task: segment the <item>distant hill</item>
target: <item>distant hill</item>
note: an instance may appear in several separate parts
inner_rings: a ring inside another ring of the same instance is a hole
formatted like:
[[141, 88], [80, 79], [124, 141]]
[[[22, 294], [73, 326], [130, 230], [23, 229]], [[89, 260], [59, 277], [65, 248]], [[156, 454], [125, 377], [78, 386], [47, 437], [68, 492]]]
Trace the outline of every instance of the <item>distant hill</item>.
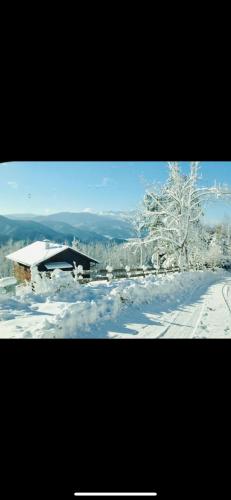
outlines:
[[61, 222], [82, 230], [93, 232], [105, 237], [120, 239], [127, 239], [135, 236], [131, 221], [127, 219], [123, 212], [123, 217], [119, 216], [116, 216], [116, 213], [109, 213], [111, 215], [97, 214], [86, 212], [62, 212], [58, 213], [45, 216], [39, 216], [33, 219], [43, 224], [47, 224], [53, 222]]
[[[45, 226], [57, 232], [58, 233], [63, 235], [63, 238], [71, 238], [71, 242], [75, 238], [80, 241], [85, 243], [94, 242], [103, 242], [108, 243], [108, 238], [95, 232], [85, 229], [77, 228], [65, 222], [58, 221], [54, 220], [50, 220], [49, 217], [45, 217], [45, 219], [42, 217], [36, 217], [36, 221]], [[115, 241], [114, 237], [112, 241]]]
[[[70, 244], [74, 238], [84, 243], [97, 242], [108, 243], [109, 239], [103, 235], [87, 229], [86, 225], [82, 228], [77, 228], [67, 223], [49, 219], [49, 217], [35, 216], [34, 215], [33, 220], [21, 220], [20, 218], [14, 219], [3, 216], [0, 216], [0, 244], [6, 243], [9, 240], [18, 241], [22, 240], [31, 241], [49, 239], [53, 241], [62, 242], [65, 240]], [[120, 243], [125, 240], [111, 237], [111, 241]]]
[[15, 241], [26, 240], [32, 241], [44, 239], [50, 239], [59, 242], [63, 241], [63, 235], [60, 233], [58, 233], [52, 229], [37, 222], [16, 220], [9, 219], [3, 216], [0, 216], [0, 242], [3, 243], [11, 239]]
[[38, 216], [35, 214], [4, 214], [4, 217], [15, 220], [32, 220]]

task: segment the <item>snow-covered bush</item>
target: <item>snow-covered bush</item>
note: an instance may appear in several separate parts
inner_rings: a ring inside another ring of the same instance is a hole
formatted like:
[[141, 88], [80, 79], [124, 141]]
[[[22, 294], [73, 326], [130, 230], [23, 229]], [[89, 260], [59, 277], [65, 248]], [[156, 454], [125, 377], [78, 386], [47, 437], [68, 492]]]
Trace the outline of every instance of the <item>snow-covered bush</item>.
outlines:
[[162, 267], [165, 269], [169, 269], [173, 268], [177, 266], [177, 261], [174, 255], [172, 256], [167, 256], [166, 260], [164, 262]]
[[126, 265], [125, 268], [125, 270], [129, 279], [131, 276], [131, 270], [130, 266]]
[[113, 267], [111, 265], [107, 265], [106, 268], [107, 273], [106, 276], [109, 282], [110, 281], [113, 279]]
[[74, 270], [72, 271], [74, 276], [75, 281], [78, 281], [83, 279], [83, 267], [82, 265], [78, 265], [77, 267], [76, 262], [74, 262]]
[[23, 297], [32, 294], [47, 295], [53, 296], [61, 291], [66, 289], [70, 291], [75, 289], [78, 285], [73, 277], [72, 273], [67, 271], [63, 271], [59, 269], [55, 269], [50, 275], [50, 276], [45, 273], [39, 273], [36, 266], [35, 266], [31, 268], [31, 281], [21, 284], [16, 287], [16, 295]]
[[207, 263], [213, 267], [222, 267], [223, 259], [223, 254], [220, 246], [218, 241], [214, 238], [213, 238], [209, 246], [207, 253], [206, 259]]
[[74, 266], [74, 268], [72, 272], [73, 272], [73, 274], [75, 282], [79, 281], [78, 280], [78, 272], [76, 262], [73, 262]]
[[72, 286], [74, 281], [73, 279], [72, 272], [67, 271], [63, 271], [59, 269], [55, 269], [51, 274], [50, 279], [49, 276], [46, 276], [45, 279], [47, 282], [50, 282], [56, 286], [66, 286], [64, 287]]
[[160, 264], [158, 256], [156, 253], [152, 254], [151, 259], [150, 258], [153, 269], [158, 270], [160, 269]]

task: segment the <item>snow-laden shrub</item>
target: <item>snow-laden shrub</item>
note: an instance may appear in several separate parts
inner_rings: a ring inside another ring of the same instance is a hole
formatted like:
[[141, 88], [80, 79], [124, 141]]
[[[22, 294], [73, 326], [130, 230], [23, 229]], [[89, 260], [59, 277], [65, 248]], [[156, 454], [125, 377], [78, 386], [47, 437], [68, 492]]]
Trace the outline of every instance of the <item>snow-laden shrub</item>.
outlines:
[[157, 264], [157, 258], [156, 254], [152, 254], [151, 258], [151, 262], [154, 268]]
[[36, 292], [37, 293], [46, 293], [50, 291], [50, 284], [47, 278], [45, 273], [42, 274], [38, 272], [38, 270], [36, 266], [33, 266], [31, 269], [31, 282], [32, 290]]
[[174, 267], [177, 267], [177, 261], [175, 255], [171, 255], [173, 256], [168, 256], [164, 262], [162, 266], [165, 269], [170, 269]]
[[125, 270], [129, 279], [131, 276], [131, 269], [129, 265], [126, 265], [125, 268]]
[[82, 265], [78, 265], [76, 269], [77, 275], [77, 280], [81, 282], [83, 279], [83, 267]]
[[33, 293], [31, 282], [25, 282], [25, 283], [17, 285], [15, 291], [15, 293], [16, 297], [24, 299], [23, 298]]
[[206, 255], [206, 262], [213, 267], [222, 267], [223, 255], [221, 248], [218, 241], [214, 238], [211, 242], [209, 246], [209, 248]]
[[83, 332], [87, 332], [90, 331], [92, 325], [94, 325], [98, 322], [106, 321], [115, 319], [119, 312], [121, 307], [121, 301], [119, 296], [109, 294], [94, 300], [88, 301], [77, 301], [69, 306], [70, 307], [57, 317], [55, 333], [55, 336], [64, 337], [75, 337], [82, 336]]
[[74, 279], [77, 283], [80, 280], [84, 279], [83, 278], [82, 273], [83, 275], [83, 267], [82, 265], [78, 265], [77, 267], [76, 262], [74, 262], [74, 269], [73, 271]]
[[110, 282], [113, 278], [113, 267], [111, 265], [107, 265], [106, 268], [107, 272], [106, 276]]
[[31, 267], [31, 281], [17, 286], [16, 289], [16, 295], [19, 296], [24, 297], [31, 294], [44, 295], [52, 296], [58, 293], [62, 290], [67, 289], [70, 291], [75, 290], [78, 285], [73, 277], [72, 273], [67, 271], [63, 271], [59, 269], [55, 269], [50, 275], [50, 276], [45, 273], [38, 272], [37, 267]]
[[206, 272], [199, 272], [193, 273], [195, 272], [172, 273], [168, 275], [159, 277], [150, 275], [142, 279], [138, 278], [118, 283], [118, 286], [112, 290], [111, 295], [119, 295], [122, 302], [139, 304], [152, 302], [154, 300], [158, 302], [173, 300], [171, 298], [182, 293], [184, 297], [189, 291], [194, 289], [194, 287], [201, 283], [214, 281], [214, 277], [210, 271]]
[[55, 269], [51, 274], [51, 277], [46, 276], [46, 280], [49, 282], [50, 281], [56, 285], [57, 286], [69, 286], [73, 285], [73, 277], [71, 272], [67, 271], [63, 271], [59, 269]]

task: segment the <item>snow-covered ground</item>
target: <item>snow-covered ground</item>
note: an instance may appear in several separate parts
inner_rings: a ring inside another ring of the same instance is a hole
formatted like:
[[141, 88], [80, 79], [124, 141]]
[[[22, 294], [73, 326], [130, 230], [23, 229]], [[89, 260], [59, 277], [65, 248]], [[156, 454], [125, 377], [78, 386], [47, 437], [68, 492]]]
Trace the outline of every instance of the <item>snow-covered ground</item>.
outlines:
[[26, 293], [15, 296], [0, 295], [0, 338], [7, 338], [187, 338], [231, 338], [231, 274], [225, 270], [214, 271], [177, 273], [159, 277], [151, 276], [144, 278], [123, 279], [109, 283], [103, 282], [93, 282], [86, 285], [82, 285], [75, 283], [58, 291], [44, 288], [43, 293], [33, 293], [27, 288]]

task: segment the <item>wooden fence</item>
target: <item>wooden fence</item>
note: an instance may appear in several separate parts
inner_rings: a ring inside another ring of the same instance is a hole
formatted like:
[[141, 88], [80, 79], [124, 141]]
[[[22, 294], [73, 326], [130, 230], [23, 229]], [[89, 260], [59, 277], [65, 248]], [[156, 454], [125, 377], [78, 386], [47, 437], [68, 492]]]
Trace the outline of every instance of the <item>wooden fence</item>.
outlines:
[[143, 277], [150, 275], [166, 275], [169, 273], [184, 271], [189, 270], [187, 271], [205, 270], [212, 269], [214, 266], [198, 266], [194, 268], [192, 267], [189, 269], [176, 267], [172, 268], [165, 269], [161, 268], [159, 269], [155, 269], [150, 267], [142, 268], [130, 268], [130, 271], [128, 271], [124, 268], [118, 269], [114, 269], [110, 272], [106, 269], [101, 269], [93, 268], [89, 271], [90, 270], [85, 270], [78, 274], [78, 279], [80, 283], [86, 283], [94, 281], [108, 281], [126, 278]]
[[83, 283], [87, 283], [93, 281], [111, 281], [111, 279], [118, 279], [138, 277], [145, 277], [149, 275], [153, 275], [166, 274], [173, 272], [180, 272], [179, 266], [174, 268], [166, 269], [159, 269], [159, 270], [151, 268], [145, 268], [147, 269], [139, 268], [131, 268], [129, 272], [124, 269], [114, 269], [110, 272], [106, 269], [99, 269], [101, 270], [92, 269], [89, 274], [89, 271], [84, 271], [80, 274], [78, 274], [78, 278], [79, 282]]

